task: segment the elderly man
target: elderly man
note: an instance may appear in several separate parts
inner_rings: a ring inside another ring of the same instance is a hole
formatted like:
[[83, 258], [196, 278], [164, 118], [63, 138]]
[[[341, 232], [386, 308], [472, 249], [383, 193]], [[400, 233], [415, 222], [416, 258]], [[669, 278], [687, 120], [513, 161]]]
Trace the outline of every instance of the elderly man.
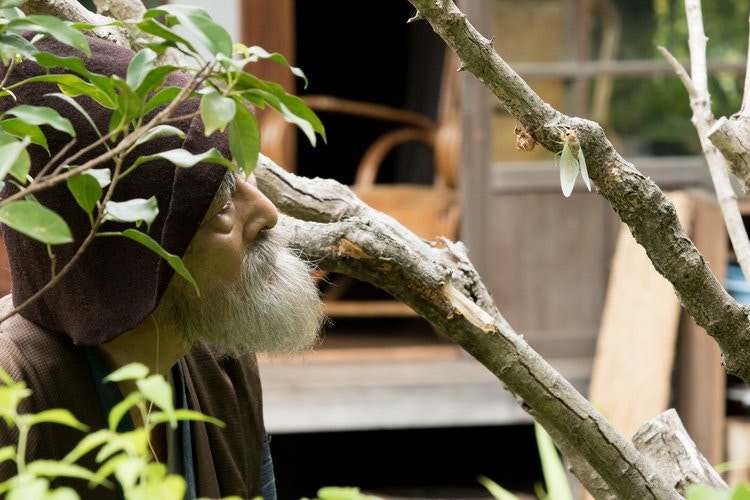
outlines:
[[[288, 250], [275, 227], [278, 215], [274, 206], [258, 189], [252, 176], [230, 173], [223, 167], [203, 164], [184, 170], [164, 161], [141, 166], [121, 181], [115, 193], [122, 199], [157, 197], [160, 212], [147, 232], [169, 252], [180, 256], [200, 287], [200, 295], [153, 252], [123, 237], [96, 237], [80, 259], [52, 289], [0, 325], [0, 364], [15, 380], [24, 380], [33, 392], [23, 408], [31, 413], [51, 408], [66, 408], [93, 429], [106, 427], [108, 412], [130, 388], [101, 382], [104, 375], [135, 360], [168, 377], [174, 389], [176, 407], [193, 409], [225, 421], [226, 428], [199, 422], [181, 425], [176, 431], [160, 425], [151, 437], [150, 446], [154, 457], [188, 480], [188, 497], [255, 496], [274, 497], [273, 472], [262, 419], [261, 390], [254, 352], [294, 352], [313, 346], [323, 320], [321, 303], [308, 265]], [[52, 267], [46, 246], [4, 226], [3, 234], [11, 266], [12, 294], [0, 302], [3, 317], [30, 298], [50, 280]], [[59, 270], [70, 260], [92, 227], [87, 215], [79, 208], [63, 184], [36, 194], [37, 199], [63, 216], [72, 229], [76, 243], [54, 247], [55, 267]], [[92, 143], [99, 135], [73, 107], [45, 94], [56, 91], [48, 84], [35, 83], [15, 90], [16, 101], [0, 98], [0, 110], [21, 102], [53, 106], [78, 126], [77, 148]], [[54, 424], [36, 426], [28, 444], [28, 460], [40, 458], [61, 459], [83, 436], [81, 432]], [[199, 118], [179, 124], [185, 133], [184, 139], [170, 138], [145, 143], [137, 153], [141, 155], [181, 147], [196, 154], [214, 146], [227, 153], [227, 138], [219, 133], [206, 138]], [[105, 42], [90, 38], [93, 55], [84, 61], [91, 72], [124, 75], [132, 52]], [[39, 171], [70, 139], [50, 130], [50, 153], [32, 147], [32, 175]], [[84, 498], [116, 498], [118, 492], [101, 488], [91, 491], [83, 481], [68, 480]], [[106, 130], [110, 113], [90, 102], [81, 100], [99, 130]], [[25, 61], [13, 71], [12, 82], [42, 73], [36, 65]], [[59, 54], [82, 56], [52, 39], [43, 43], [42, 49]], [[0, 446], [13, 439], [13, 431], [0, 422]], [[7, 460], [0, 467], [0, 482], [16, 471]], [[187, 102], [179, 114], [191, 115], [198, 103]], [[108, 221], [100, 230], [123, 230], [124, 225]], [[133, 412], [129, 425], [141, 426], [140, 416]], [[86, 456], [83, 464], [96, 470], [93, 457]], [[178, 77], [167, 83], [181, 85]]]

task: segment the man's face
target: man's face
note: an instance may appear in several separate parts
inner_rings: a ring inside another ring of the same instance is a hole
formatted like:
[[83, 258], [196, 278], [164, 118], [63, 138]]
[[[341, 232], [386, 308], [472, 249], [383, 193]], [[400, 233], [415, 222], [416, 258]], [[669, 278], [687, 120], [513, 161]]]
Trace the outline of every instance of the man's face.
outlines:
[[158, 322], [177, 327], [189, 345], [199, 340], [220, 352], [231, 354], [247, 352], [292, 353], [310, 348], [316, 341], [325, 316], [317, 287], [311, 277], [311, 267], [286, 248], [278, 229], [270, 229], [277, 224], [278, 213], [273, 204], [258, 190], [253, 177], [248, 178], [238, 175], [233, 189], [212, 206], [182, 260], [198, 282], [201, 294], [199, 298], [188, 281], [177, 276], [173, 278], [155, 314]]

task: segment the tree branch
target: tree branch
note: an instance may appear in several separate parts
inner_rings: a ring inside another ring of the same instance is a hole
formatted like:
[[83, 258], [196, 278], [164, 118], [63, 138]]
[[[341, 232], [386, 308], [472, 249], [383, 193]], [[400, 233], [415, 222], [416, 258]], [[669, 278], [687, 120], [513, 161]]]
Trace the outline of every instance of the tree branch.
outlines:
[[706, 36], [704, 32], [699, 0], [685, 0], [685, 5], [688, 28], [692, 78], [688, 76], [681, 64], [663, 47], [658, 48], [676, 72], [688, 92], [693, 113], [692, 121], [697, 131], [732, 246], [739, 264], [746, 276], [750, 276], [750, 242], [728, 173], [730, 168], [746, 187], [750, 181], [749, 155], [750, 150], [738, 151], [744, 137], [750, 127], [744, 119], [729, 121], [723, 118], [715, 125], [710, 106], [706, 60]]
[[597, 412], [595, 408], [517, 334], [499, 312], [461, 245], [446, 242], [446, 248], [439, 248], [418, 238], [392, 218], [365, 205], [346, 187], [332, 180], [300, 178], [285, 171], [263, 156], [256, 171], [259, 187], [284, 212], [314, 223], [285, 216], [281, 222], [293, 232], [293, 246], [322, 269], [342, 273], [374, 284], [408, 305], [444, 332], [491, 371], [516, 397], [520, 405], [543, 425], [568, 457], [574, 457], [574, 471], [590, 491], [596, 492], [598, 498], [614, 495], [618, 498], [679, 498], [675, 491], [664, 485], [652, 466]]
[[728, 489], [727, 484], [703, 455], [699, 451], [685, 429], [678, 415], [674, 409], [670, 409], [640, 427], [634, 436], [633, 441], [637, 449], [656, 463], [660, 464], [660, 472], [669, 485], [673, 485], [683, 496], [691, 485], [705, 484], [722, 489]]
[[[659, 47], [659, 50], [676, 73], [688, 92], [691, 107], [693, 111], [693, 123], [696, 128], [707, 163], [727, 231], [738, 261], [746, 275], [750, 277], [750, 243], [738, 205], [736, 196], [727, 173], [727, 154], [721, 152], [708, 141], [713, 129], [720, 143], [732, 140], [710, 125], [713, 120], [710, 109], [710, 99], [705, 78], [699, 78], [700, 86], [696, 85], [676, 58], [664, 47]], [[697, 47], [691, 49], [691, 55], [694, 49], [697, 53], [705, 49], [705, 42], [701, 43], [702, 37], [695, 35], [689, 39], [698, 41]], [[705, 64], [693, 64], [693, 71], [705, 71]], [[693, 13], [688, 18], [689, 23], [703, 22]], [[729, 128], [722, 127], [723, 131], [728, 133]], [[703, 59], [701, 55], [696, 55], [696, 59]], [[746, 149], [744, 155], [749, 154]]]
[[750, 355], [750, 326], [746, 309], [730, 296], [716, 278], [679, 223], [674, 207], [655, 183], [644, 176], [617, 153], [599, 126], [589, 121], [567, 117], [551, 108], [501, 59], [489, 42], [474, 29], [451, 1], [409, 0], [419, 10], [420, 16], [428, 21], [434, 30], [460, 58], [464, 69], [471, 71], [499, 100], [508, 111], [528, 128], [541, 131], [534, 135], [543, 146], [552, 151], [558, 151], [557, 131], [561, 125], [576, 128], [586, 158], [590, 176], [600, 193], [611, 205], [653, 262], [655, 269], [671, 283], [686, 312], [716, 340], [722, 351], [724, 364], [728, 371], [750, 383], [750, 366], [746, 361]]
[[[692, 78], [687, 75], [679, 62], [663, 47], [658, 48], [676, 72], [687, 89], [693, 114], [692, 121], [697, 131], [703, 152], [707, 162], [717, 198], [734, 252], [739, 264], [746, 276], [750, 276], [750, 242], [728, 173], [729, 167], [734, 164], [741, 180], [743, 175], [750, 175], [746, 165], [742, 167], [744, 159], [749, 150], [745, 149], [744, 154], [738, 156], [732, 144], [741, 143], [742, 137], [733, 134], [742, 133], [748, 126], [744, 120], [731, 124], [724, 118], [716, 128], [710, 106], [706, 60], [706, 44], [707, 38], [704, 31], [699, 0], [685, 0], [685, 5], [689, 36], [689, 45]], [[709, 137], [713, 136], [725, 151], [720, 151]], [[736, 160], [728, 163], [729, 158]], [[741, 173], [744, 167], [745, 174]]]
[[113, 42], [123, 46], [129, 46], [129, 40], [126, 30], [120, 27], [114, 26], [105, 26], [113, 21], [112, 17], [108, 17], [91, 12], [76, 1], [62, 0], [28, 0], [22, 6], [22, 11], [28, 15], [33, 14], [43, 14], [52, 15], [69, 21], [78, 22], [99, 26], [92, 29], [92, 34], [96, 36]]

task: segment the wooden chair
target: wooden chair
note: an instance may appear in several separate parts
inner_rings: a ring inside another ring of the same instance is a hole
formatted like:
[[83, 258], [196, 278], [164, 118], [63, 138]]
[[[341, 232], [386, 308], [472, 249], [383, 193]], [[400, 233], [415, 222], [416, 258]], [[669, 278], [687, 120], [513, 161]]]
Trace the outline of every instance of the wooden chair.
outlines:
[[[301, 96], [307, 105], [319, 115], [325, 124], [325, 114], [342, 114], [392, 124], [390, 128], [371, 143], [364, 152], [357, 167], [352, 190], [368, 205], [391, 216], [425, 240], [435, 241], [442, 236], [454, 241], [458, 238], [460, 207], [457, 188], [461, 135], [458, 101], [457, 61], [453, 53], [447, 50], [444, 60], [437, 120], [415, 112], [383, 105], [340, 98], [328, 95], [313, 95]], [[330, 317], [410, 316], [415, 314], [410, 308], [391, 298], [372, 300], [353, 300], [346, 297], [356, 281], [344, 276], [322, 274], [320, 282], [323, 295]], [[435, 171], [433, 184], [377, 183], [378, 172], [386, 157], [400, 145], [415, 141], [421, 143], [431, 152]], [[280, 165], [294, 164], [288, 157], [288, 140], [293, 128], [276, 114], [270, 114], [261, 123], [262, 151]]]

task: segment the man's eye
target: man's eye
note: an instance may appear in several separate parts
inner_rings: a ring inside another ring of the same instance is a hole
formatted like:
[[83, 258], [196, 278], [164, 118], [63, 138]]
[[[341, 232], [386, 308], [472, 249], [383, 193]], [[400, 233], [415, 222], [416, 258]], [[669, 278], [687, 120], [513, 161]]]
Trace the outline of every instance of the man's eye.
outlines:
[[221, 208], [218, 213], [219, 214], [223, 214], [227, 212], [232, 207], [233, 203], [231, 199], [230, 199], [226, 201], [226, 202]]

